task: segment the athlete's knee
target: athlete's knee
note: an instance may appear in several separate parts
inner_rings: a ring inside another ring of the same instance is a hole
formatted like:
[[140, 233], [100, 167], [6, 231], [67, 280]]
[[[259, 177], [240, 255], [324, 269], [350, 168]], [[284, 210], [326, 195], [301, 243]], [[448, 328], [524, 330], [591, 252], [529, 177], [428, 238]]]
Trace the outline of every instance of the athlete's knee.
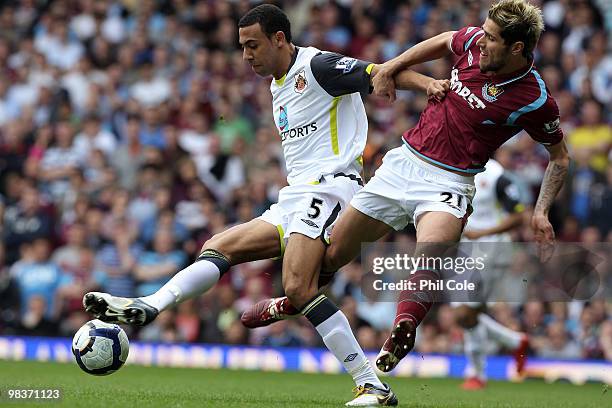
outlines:
[[297, 280], [289, 280], [284, 283], [284, 288], [285, 294], [291, 303], [292, 304], [299, 309], [300, 309], [310, 300], [318, 293], [317, 288], [311, 286]]
[[228, 246], [229, 242], [221, 236], [223, 234], [216, 234], [205, 242], [200, 251], [200, 255], [206, 251], [214, 251], [222, 255], [231, 263], [233, 256], [233, 250], [231, 245]]
[[215, 250], [221, 252], [223, 251], [223, 246], [221, 245], [221, 241], [216, 235], [212, 237], [205, 241], [201, 248], [200, 252], [202, 252], [206, 250]]
[[468, 306], [463, 305], [455, 309], [455, 318], [457, 322], [462, 328], [466, 329], [470, 329], [476, 326], [478, 322], [478, 310], [475, 309]]

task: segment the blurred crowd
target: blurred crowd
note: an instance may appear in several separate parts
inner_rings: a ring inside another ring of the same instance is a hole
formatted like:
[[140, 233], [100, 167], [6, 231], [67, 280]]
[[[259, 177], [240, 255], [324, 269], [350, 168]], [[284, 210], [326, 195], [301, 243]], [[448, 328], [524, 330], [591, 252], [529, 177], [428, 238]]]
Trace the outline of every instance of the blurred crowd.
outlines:
[[[286, 185], [282, 151], [271, 113], [270, 80], [257, 77], [244, 62], [237, 38], [237, 20], [257, 2], [246, 1], [154, 0], [6, 0], [0, 3], [0, 316], [0, 334], [71, 336], [89, 317], [81, 310], [82, 293], [95, 288], [121, 296], [142, 296], [154, 292], [176, 272], [193, 261], [204, 241], [224, 229], [258, 216], [276, 200], [279, 189]], [[574, 160], [568, 182], [553, 209], [552, 219], [560, 241], [612, 243], [612, 58], [610, 54], [612, 10], [606, 0], [541, 0], [546, 26], [536, 54], [536, 64], [560, 108], [562, 126]], [[296, 45], [311, 45], [374, 62], [386, 61], [418, 42], [444, 31], [483, 23], [490, 1], [285, 0], [275, 2], [289, 13]], [[262, 298], [282, 294], [279, 261], [267, 260], [233, 267], [210, 293], [161, 314], [153, 324], [131, 335], [142, 340], [202, 342], [280, 346], [321, 345], [317, 333], [300, 318], [249, 332], [239, 322], [241, 312]], [[612, 359], [612, 303], [594, 299], [587, 302], [499, 304], [491, 308], [495, 319], [533, 334], [532, 352], [547, 357]], [[365, 154], [366, 172], [371, 174], [389, 148], [399, 145], [399, 135], [414, 124], [426, 103], [425, 96], [402, 91], [394, 104], [368, 96], [369, 137]], [[348, 317], [365, 349], [378, 349], [394, 315], [394, 303], [370, 301], [353, 290], [360, 278], [361, 267], [356, 261], [341, 270], [330, 291]], [[547, 161], [547, 153], [522, 133], [499, 149], [496, 158], [537, 192]], [[417, 347], [420, 352], [461, 352], [462, 334], [449, 307], [441, 304], [422, 326]], [[417, 70], [437, 78], [449, 77], [451, 58], [420, 65]], [[388, 240], [413, 239], [413, 230], [389, 235]], [[514, 234], [517, 240], [531, 240], [528, 226]]]

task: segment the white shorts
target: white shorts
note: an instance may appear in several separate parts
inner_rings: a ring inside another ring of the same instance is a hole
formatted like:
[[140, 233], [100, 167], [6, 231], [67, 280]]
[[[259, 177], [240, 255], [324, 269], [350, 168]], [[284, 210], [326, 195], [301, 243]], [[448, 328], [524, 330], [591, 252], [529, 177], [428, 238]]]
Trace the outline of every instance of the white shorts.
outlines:
[[281, 256], [284, 251], [285, 246], [291, 233], [300, 233], [311, 238], [322, 238], [327, 243], [332, 227], [340, 215], [348, 206], [351, 199], [362, 187], [361, 177], [354, 175], [347, 175], [343, 173], [323, 176], [317, 184], [302, 184], [287, 186], [280, 190], [278, 202], [274, 204], [258, 218], [276, 226], [281, 238]]
[[373, 178], [369, 180], [365, 187], [357, 193], [350, 203], [353, 207], [361, 212], [390, 226], [396, 230], [401, 230], [410, 222], [416, 222], [421, 214], [431, 211], [439, 211], [446, 212], [465, 220], [469, 214], [468, 209], [475, 193], [474, 176], [464, 176], [447, 171], [432, 165], [420, 159], [405, 146], [402, 146], [391, 150], [383, 157], [383, 164], [377, 169]]

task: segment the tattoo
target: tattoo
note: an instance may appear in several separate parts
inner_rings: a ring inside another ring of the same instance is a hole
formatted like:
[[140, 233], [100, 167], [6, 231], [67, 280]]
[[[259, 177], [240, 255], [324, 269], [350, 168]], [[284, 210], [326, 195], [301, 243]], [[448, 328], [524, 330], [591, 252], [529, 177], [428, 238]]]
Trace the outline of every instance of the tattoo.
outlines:
[[561, 165], [551, 160], [546, 169], [538, 198], [535, 207], [535, 211], [547, 212], [550, 208], [555, 198], [562, 186], [568, 169], [567, 166]]

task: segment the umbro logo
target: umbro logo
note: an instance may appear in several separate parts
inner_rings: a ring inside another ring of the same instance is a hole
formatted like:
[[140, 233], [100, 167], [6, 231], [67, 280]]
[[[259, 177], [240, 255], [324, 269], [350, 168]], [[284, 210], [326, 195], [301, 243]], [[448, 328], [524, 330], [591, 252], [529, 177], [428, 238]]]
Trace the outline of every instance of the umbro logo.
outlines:
[[302, 221], [308, 225], [315, 228], [319, 228], [319, 226], [314, 222], [310, 220], [305, 219], [301, 219], [301, 221]]
[[350, 362], [354, 360], [357, 356], [359, 354], [355, 353], [351, 353], [353, 354], [349, 354], [345, 359], [344, 362]]

